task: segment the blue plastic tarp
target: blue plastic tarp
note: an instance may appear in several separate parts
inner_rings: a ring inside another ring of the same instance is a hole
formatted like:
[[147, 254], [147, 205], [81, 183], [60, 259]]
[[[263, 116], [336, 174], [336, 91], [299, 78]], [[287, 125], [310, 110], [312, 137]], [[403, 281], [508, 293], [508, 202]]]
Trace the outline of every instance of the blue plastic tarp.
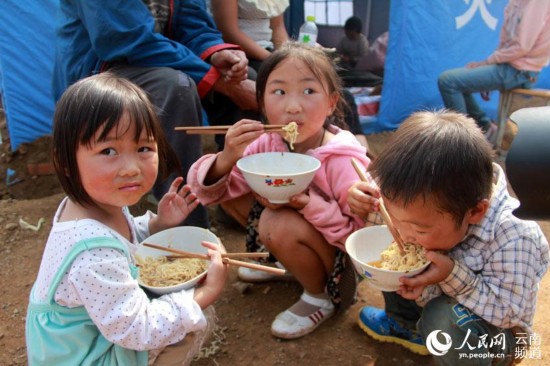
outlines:
[[25, 0], [3, 0], [0, 16], [0, 93], [8, 127], [12, 151], [16, 149], [21, 143], [33, 141], [40, 137], [51, 133], [54, 104], [51, 94], [51, 82], [52, 68], [55, 49], [54, 38], [55, 16], [58, 5], [56, 0], [29, 1]]

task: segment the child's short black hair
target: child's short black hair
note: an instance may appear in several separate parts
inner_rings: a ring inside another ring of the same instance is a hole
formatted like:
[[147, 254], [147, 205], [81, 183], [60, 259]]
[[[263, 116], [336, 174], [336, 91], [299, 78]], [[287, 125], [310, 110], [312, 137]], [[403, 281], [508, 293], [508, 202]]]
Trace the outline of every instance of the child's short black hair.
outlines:
[[425, 200], [432, 200], [442, 211], [450, 213], [459, 226], [468, 210], [476, 206], [479, 201], [490, 197], [493, 182], [492, 149], [474, 120], [462, 114], [446, 110], [432, 111], [416, 112], [406, 119], [391, 138], [383, 151], [370, 166], [372, 176], [377, 180], [382, 194], [390, 199], [402, 202], [405, 206], [421, 196]]
[[92, 141], [96, 132], [102, 129], [102, 133], [98, 140], [104, 139], [112, 129], [116, 129], [124, 113], [128, 113], [130, 119], [136, 126], [135, 140], [139, 141], [141, 132], [145, 129], [147, 136], [156, 142], [159, 156], [159, 177], [163, 179], [179, 168], [179, 160], [166, 139], [161, 127], [153, 106], [144, 91], [131, 82], [107, 72], [80, 80], [68, 88], [57, 103], [54, 116], [53, 135], [53, 162], [60, 183], [66, 194], [74, 201], [85, 206], [95, 206], [94, 201], [83, 188], [76, 159], [77, 150], [81, 146], [90, 146], [96, 141]]
[[354, 31], [358, 33], [362, 33], [363, 24], [360, 18], [356, 16], [352, 16], [346, 20], [344, 27], [345, 30], [349, 30]]

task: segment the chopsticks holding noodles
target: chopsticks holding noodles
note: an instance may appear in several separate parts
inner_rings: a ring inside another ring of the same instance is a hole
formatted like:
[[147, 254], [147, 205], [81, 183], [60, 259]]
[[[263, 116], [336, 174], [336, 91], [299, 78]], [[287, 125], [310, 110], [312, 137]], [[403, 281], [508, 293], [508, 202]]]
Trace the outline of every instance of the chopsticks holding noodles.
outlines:
[[[223, 262], [227, 264], [260, 270], [277, 275], [285, 275], [286, 270], [278, 268], [256, 264], [232, 259], [233, 258], [254, 257], [252, 258], [268, 257], [270, 253], [226, 253], [222, 254]], [[209, 257], [205, 254], [194, 253], [149, 243], [143, 243], [143, 245], [149, 247], [173, 253], [183, 258], [195, 258], [209, 260]]]
[[[175, 127], [174, 130], [177, 131], [183, 131], [189, 134], [203, 134], [207, 135], [218, 134], [225, 134], [231, 126], [229, 125], [221, 125], [219, 126], [191, 126]], [[273, 131], [282, 130], [287, 125], [264, 125], [264, 129], [267, 131]]]
[[[389, 215], [384, 204], [382, 197], [379, 197], [379, 202], [380, 212], [383, 218], [387, 225], [389, 230], [398, 246], [401, 254], [405, 253], [404, 245], [405, 245], [399, 233], [395, 228]], [[352, 157], [351, 162], [355, 170], [360, 178], [364, 183], [369, 181], [366, 175], [357, 161]]]

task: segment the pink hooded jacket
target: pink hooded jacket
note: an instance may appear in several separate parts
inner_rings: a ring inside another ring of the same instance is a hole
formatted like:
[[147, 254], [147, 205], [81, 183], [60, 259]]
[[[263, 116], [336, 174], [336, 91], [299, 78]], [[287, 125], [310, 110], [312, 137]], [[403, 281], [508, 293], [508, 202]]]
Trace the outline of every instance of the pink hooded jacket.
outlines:
[[[298, 211], [309, 222], [323, 235], [328, 242], [343, 250], [345, 241], [350, 234], [365, 226], [364, 221], [356, 215], [352, 214], [347, 203], [348, 190], [359, 178], [351, 163], [352, 156], [366, 168], [370, 162], [366, 155], [366, 148], [360, 145], [353, 134], [331, 125], [328, 130], [336, 135], [328, 144], [309, 150], [305, 153], [316, 158], [321, 161], [321, 168], [317, 171], [309, 188], [310, 201], [303, 209]], [[205, 177], [216, 158], [217, 154], [209, 154], [200, 158], [191, 168], [188, 174], [187, 181], [203, 205], [208, 205], [223, 202], [246, 194], [251, 191], [239, 169], [235, 165], [230, 173], [214, 184], [207, 186], [203, 184]], [[244, 153], [244, 156], [264, 152], [289, 152], [288, 148], [281, 136], [275, 133], [266, 133], [248, 146]]]

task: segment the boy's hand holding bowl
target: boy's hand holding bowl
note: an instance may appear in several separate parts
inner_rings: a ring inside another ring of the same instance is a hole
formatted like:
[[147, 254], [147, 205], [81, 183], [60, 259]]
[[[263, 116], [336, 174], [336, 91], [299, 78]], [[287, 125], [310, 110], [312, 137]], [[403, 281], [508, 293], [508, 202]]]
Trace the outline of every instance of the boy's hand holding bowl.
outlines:
[[383, 291], [389, 292], [398, 291], [402, 283], [399, 278], [406, 277], [413, 277], [424, 271], [430, 264], [429, 260], [415, 268], [410, 270], [397, 271], [384, 269], [375, 265], [381, 260], [381, 253], [389, 247], [393, 240], [392, 236], [386, 225], [376, 226], [366, 227], [356, 231], [348, 237], [345, 244], [346, 250], [352, 261], [357, 272], [367, 281], [370, 286]]

